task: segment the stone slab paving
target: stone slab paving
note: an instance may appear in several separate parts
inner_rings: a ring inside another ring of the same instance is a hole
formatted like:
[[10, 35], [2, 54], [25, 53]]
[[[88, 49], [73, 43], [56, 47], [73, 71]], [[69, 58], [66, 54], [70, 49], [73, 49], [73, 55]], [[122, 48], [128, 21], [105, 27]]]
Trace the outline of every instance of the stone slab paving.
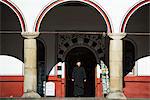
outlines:
[[[33, 98], [0, 98], [0, 100], [108, 100], [106, 98], [100, 97], [67, 97], [63, 98], [55, 97], [43, 97], [39, 99]], [[127, 98], [127, 100], [150, 100], [149, 98]], [[114, 99], [113, 98], [113, 100], [114, 100]]]

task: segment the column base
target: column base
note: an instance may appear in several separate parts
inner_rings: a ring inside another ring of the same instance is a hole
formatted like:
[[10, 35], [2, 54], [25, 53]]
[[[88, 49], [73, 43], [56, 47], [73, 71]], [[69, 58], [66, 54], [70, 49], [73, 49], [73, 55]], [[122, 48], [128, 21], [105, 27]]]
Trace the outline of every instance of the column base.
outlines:
[[29, 91], [31, 92], [27, 92], [23, 94], [22, 98], [41, 98], [41, 96], [37, 93], [33, 91]]
[[116, 92], [111, 92], [105, 97], [108, 99], [122, 99], [126, 100], [127, 99], [123, 92], [118, 92], [120, 91]]

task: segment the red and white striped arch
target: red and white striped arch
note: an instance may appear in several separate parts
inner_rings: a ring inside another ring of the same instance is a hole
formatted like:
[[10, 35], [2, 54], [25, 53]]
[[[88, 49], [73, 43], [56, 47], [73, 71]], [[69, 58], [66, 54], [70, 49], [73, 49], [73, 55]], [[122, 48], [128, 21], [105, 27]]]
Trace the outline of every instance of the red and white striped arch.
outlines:
[[133, 13], [137, 11], [137, 9], [149, 3], [150, 3], [150, 0], [141, 0], [141, 1], [137, 3], [131, 8], [129, 10], [125, 16], [122, 22], [120, 29], [121, 32], [125, 32], [126, 26], [130, 17], [131, 17]]
[[34, 26], [34, 30], [37, 32], [39, 32], [40, 25], [42, 21], [42, 20], [48, 11], [52, 9], [54, 7], [62, 3], [68, 2], [71, 1], [77, 1], [85, 3], [95, 8], [103, 17], [106, 23], [107, 27], [107, 31], [108, 33], [112, 33], [113, 31], [112, 24], [110, 19], [108, 15], [104, 9], [98, 4], [92, 1], [88, 0], [57, 0], [49, 4], [45, 7], [44, 8], [41, 12], [37, 18], [37, 19]]
[[27, 28], [25, 20], [23, 15], [19, 8], [12, 2], [10, 1], [12, 0], [4, 0], [0, 1], [1, 2], [5, 4], [11, 8], [15, 13], [19, 19], [21, 26], [23, 32], [28, 30], [27, 29]]

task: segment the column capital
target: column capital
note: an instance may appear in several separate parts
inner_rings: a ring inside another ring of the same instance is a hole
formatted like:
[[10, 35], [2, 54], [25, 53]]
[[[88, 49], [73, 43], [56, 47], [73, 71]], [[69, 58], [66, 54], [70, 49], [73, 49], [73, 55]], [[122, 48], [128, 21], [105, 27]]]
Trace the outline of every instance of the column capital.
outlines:
[[108, 36], [114, 40], [120, 40], [126, 36], [126, 33], [108, 33]]
[[22, 32], [21, 35], [25, 38], [29, 39], [33, 39], [39, 36], [40, 33], [38, 32]]

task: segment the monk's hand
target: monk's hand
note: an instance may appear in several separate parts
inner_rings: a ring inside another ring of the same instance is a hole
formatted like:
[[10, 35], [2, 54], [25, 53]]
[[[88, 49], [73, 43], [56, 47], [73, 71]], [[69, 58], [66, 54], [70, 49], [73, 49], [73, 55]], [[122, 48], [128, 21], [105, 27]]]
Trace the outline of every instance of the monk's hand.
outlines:
[[84, 82], [86, 82], [86, 79], [84, 79]]
[[74, 79], [71, 80], [74, 81]]

